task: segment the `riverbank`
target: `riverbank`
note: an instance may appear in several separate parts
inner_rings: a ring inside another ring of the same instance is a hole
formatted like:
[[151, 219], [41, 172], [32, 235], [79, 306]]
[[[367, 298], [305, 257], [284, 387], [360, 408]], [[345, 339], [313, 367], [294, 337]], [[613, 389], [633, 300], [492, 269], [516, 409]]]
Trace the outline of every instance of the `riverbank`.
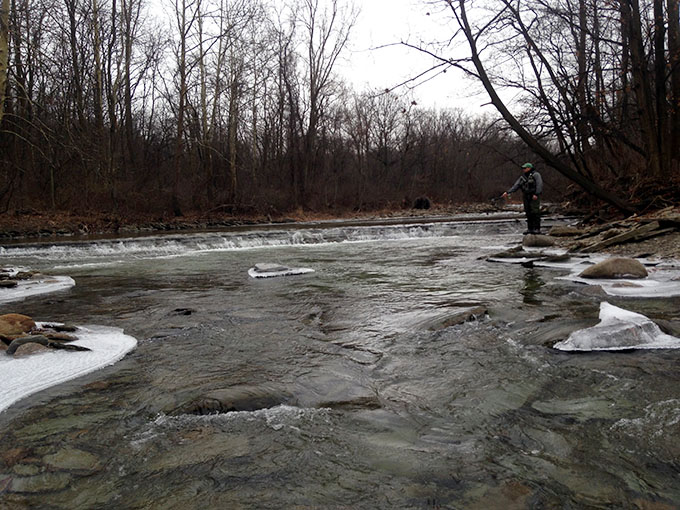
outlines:
[[200, 230], [226, 228], [238, 226], [335, 220], [362, 220], [400, 218], [440, 217], [474, 213], [479, 214], [500, 212], [504, 210], [492, 204], [473, 203], [456, 205], [435, 205], [427, 209], [386, 209], [366, 211], [331, 211], [323, 212], [298, 210], [279, 215], [208, 213], [190, 213], [180, 217], [151, 215], [130, 214], [124, 215], [94, 213], [85, 215], [62, 211], [53, 213], [37, 211], [22, 211], [0, 214], [0, 241], [6, 241], [58, 237], [116, 234], [132, 234], [150, 232]]
[[[36, 211], [22, 211], [0, 214], [0, 242], [27, 240], [45, 240], [85, 236], [128, 235], [174, 231], [192, 231], [227, 228], [240, 226], [336, 220], [358, 220], [365, 221], [403, 218], [408, 220], [443, 217], [465, 214], [498, 214], [504, 212], [517, 212], [521, 210], [517, 204], [503, 207], [493, 203], [473, 203], [452, 205], [434, 205], [428, 209], [389, 209], [370, 211], [313, 212], [298, 210], [288, 214], [276, 216], [262, 215], [237, 215], [217, 213], [205, 214], [188, 214], [181, 217], [133, 215], [91, 214], [85, 215], [68, 212], [49, 213]], [[627, 242], [598, 249], [601, 252], [625, 256], [650, 256], [680, 260], [680, 228], [653, 237], [638, 241]], [[613, 220], [609, 228], [601, 221], [597, 224], [591, 223], [582, 230], [600, 229], [600, 237], [605, 237], [617, 226], [617, 220]], [[550, 213], [572, 216], [585, 215], [584, 211], [566, 210], [563, 205], [550, 205]], [[568, 249], [577, 249], [578, 236], [556, 238], [557, 244]], [[680, 206], [673, 210], [680, 216]]]

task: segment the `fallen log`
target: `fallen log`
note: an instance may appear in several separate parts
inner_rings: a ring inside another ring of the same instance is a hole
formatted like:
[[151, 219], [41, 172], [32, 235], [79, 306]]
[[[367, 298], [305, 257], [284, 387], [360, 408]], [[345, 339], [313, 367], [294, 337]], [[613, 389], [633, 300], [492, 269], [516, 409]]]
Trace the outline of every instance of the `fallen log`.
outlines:
[[629, 242], [636, 242], [653, 237], [671, 232], [675, 230], [675, 228], [662, 229], [659, 221], [654, 221], [634, 229], [584, 247], [580, 249], [581, 252], [588, 253], [595, 252], [614, 245], [623, 244]]

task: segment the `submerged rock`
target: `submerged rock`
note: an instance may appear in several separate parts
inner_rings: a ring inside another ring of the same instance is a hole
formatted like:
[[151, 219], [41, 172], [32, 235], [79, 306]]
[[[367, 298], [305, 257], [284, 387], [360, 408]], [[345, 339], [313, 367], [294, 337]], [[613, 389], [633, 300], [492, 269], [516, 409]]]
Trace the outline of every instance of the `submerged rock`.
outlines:
[[291, 405], [295, 403], [294, 397], [283, 390], [260, 386], [236, 386], [219, 390], [212, 391], [189, 402], [174, 410], [171, 414], [177, 415], [182, 414], [205, 415], [211, 414], [244, 411], [254, 411], [273, 407], [284, 404]]
[[583, 278], [602, 279], [609, 279], [632, 278], [642, 279], [647, 277], [648, 273], [644, 266], [638, 260], [627, 258], [611, 258], [592, 266], [583, 271], [579, 276]]
[[450, 327], [479, 319], [488, 313], [487, 307], [480, 305], [457, 311], [438, 318], [432, 321], [428, 328], [431, 331], [437, 331]]
[[85, 451], [73, 448], [64, 448], [53, 454], [46, 455], [43, 460], [46, 465], [56, 470], [70, 471], [92, 473], [101, 470], [101, 464], [98, 458], [94, 455]]

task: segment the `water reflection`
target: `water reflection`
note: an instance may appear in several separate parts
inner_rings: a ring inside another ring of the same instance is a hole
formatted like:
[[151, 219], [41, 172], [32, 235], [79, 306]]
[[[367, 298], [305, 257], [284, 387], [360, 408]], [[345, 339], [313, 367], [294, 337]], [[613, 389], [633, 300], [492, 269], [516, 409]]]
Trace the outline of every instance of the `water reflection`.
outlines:
[[520, 292], [522, 294], [524, 303], [534, 305], [541, 305], [542, 301], [538, 297], [540, 289], [545, 285], [545, 283], [540, 274], [535, 269], [531, 268], [526, 270], [523, 276], [524, 284]]

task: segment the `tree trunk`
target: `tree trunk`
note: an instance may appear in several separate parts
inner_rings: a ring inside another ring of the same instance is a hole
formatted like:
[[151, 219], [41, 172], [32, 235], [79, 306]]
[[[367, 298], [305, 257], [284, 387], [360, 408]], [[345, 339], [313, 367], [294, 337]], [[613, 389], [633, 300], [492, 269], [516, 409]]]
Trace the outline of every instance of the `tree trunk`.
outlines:
[[228, 131], [229, 157], [229, 200], [232, 205], [236, 205], [238, 194], [237, 154], [237, 138], [238, 116], [238, 95], [239, 91], [238, 78], [234, 75], [230, 89], [229, 108]]
[[179, 81], [179, 101], [177, 115], [177, 119], [174, 162], [174, 174], [172, 194], [171, 207], [175, 216], [182, 216], [182, 212], [179, 197], [180, 180], [184, 146], [183, 142], [184, 134], [184, 121], [186, 105], [187, 85], [186, 46], [186, 40], [187, 36], [186, 29], [187, 25], [186, 18], [186, 1], [182, 0], [181, 5], [181, 9], [177, 5], [178, 26], [180, 34], [178, 61]]
[[9, 20], [10, 0], [0, 0], [0, 126], [2, 125], [5, 109], [5, 102], [7, 98], [8, 73], [9, 57]]
[[66, 5], [68, 13], [69, 23], [69, 42], [71, 53], [73, 76], [72, 76], [75, 93], [75, 105], [78, 122], [81, 129], [85, 129], [84, 101], [83, 92], [83, 81], [80, 66], [80, 61], [78, 51], [78, 35], [77, 31], [78, 23], [76, 16], [77, 5], [76, 0], [66, 0]]
[[125, 137], [128, 156], [128, 164], [133, 168], [135, 164], [134, 145], [134, 131], [132, 109], [132, 101], [131, 66], [133, 47], [133, 42], [136, 20], [134, 0], [123, 0], [122, 8], [122, 12], [124, 19], [123, 32], [124, 44], [124, 104], [125, 126]]
[[657, 127], [655, 122], [654, 105], [650, 84], [654, 81], [648, 70], [647, 60], [645, 55], [642, 32], [639, 4], [639, 0], [628, 0], [620, 2], [623, 21], [628, 24], [630, 58], [633, 82], [633, 89], [635, 93], [637, 111], [640, 121], [640, 130], [644, 147], [646, 152], [648, 171], [650, 175], [657, 176], [661, 174], [660, 167], [661, 161], [659, 151]]
[[579, 113], [577, 121], [577, 129], [580, 147], [579, 148], [581, 152], [587, 152], [590, 148], [588, 122], [587, 118], [588, 114], [588, 100], [587, 96], [588, 82], [587, 59], [587, 35], [588, 33], [586, 0], [579, 0], [579, 28], [577, 42], [578, 77], [577, 88], [577, 99], [579, 107]]
[[670, 164], [670, 151], [667, 143], [668, 109], [666, 87], [666, 65], [665, 42], [665, 28], [663, 0], [654, 0], [654, 52], [656, 119], [656, 145], [659, 157], [659, 162], [658, 166], [655, 170], [658, 172], [655, 176], [659, 181], [665, 177]]
[[[680, 12], [678, 0], [667, 0], [668, 24], [668, 42], [671, 86], [670, 97], [670, 147], [677, 149], [680, 145]], [[672, 158], [676, 160], [680, 160], [680, 151], [671, 149]]]

